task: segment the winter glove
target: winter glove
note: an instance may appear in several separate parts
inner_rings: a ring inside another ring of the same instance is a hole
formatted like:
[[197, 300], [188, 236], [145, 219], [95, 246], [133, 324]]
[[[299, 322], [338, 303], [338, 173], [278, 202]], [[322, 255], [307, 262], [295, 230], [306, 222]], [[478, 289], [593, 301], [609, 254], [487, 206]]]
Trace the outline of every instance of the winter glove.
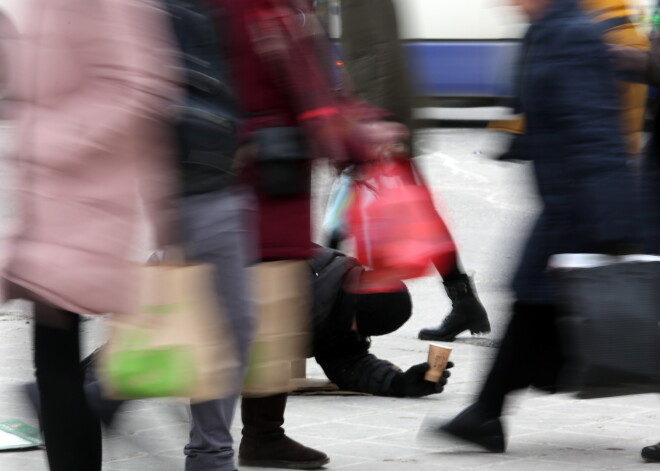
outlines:
[[421, 397], [442, 392], [451, 374], [448, 370], [454, 366], [453, 362], [449, 362], [438, 383], [427, 381], [423, 378], [430, 366], [427, 362], [410, 367], [406, 372], [402, 372], [393, 378], [390, 390], [393, 397]]

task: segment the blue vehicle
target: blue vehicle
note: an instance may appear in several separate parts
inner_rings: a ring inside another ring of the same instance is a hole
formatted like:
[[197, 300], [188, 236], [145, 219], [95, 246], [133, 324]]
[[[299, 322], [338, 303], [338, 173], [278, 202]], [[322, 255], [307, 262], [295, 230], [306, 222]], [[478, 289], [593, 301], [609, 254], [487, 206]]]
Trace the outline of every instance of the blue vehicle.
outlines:
[[[520, 40], [527, 26], [517, 10], [502, 0], [394, 0], [397, 10], [401, 36], [409, 63], [411, 75], [417, 96], [424, 99], [449, 99], [466, 104], [506, 103], [514, 92], [512, 74], [520, 45]], [[328, 26], [332, 36], [338, 38], [341, 32], [339, 9], [341, 5], [340, 0], [317, 0], [318, 4], [326, 7]], [[631, 8], [636, 8], [640, 14], [649, 11], [652, 0], [629, 0]]]

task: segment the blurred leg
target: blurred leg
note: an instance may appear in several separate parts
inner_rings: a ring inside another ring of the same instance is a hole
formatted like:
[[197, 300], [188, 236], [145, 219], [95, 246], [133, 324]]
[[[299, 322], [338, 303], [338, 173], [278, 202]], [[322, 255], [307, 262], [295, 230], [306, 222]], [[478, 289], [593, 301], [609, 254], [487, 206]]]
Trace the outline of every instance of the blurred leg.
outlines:
[[514, 306], [514, 312], [489, 374], [480, 394], [478, 402], [489, 417], [497, 417], [501, 415], [506, 396], [513, 391], [533, 386], [554, 392], [562, 363], [562, 358], [559, 346], [559, 338], [556, 323], [556, 311], [552, 305], [531, 305], [518, 302]]
[[87, 404], [83, 387], [83, 373], [80, 366], [79, 317], [75, 314], [53, 308], [37, 302], [35, 308], [34, 358], [37, 380], [41, 398], [41, 418], [48, 459], [51, 471], [97, 471], [101, 469], [101, 430], [99, 421], [91, 412]]
[[514, 312], [495, 360], [477, 401], [440, 429], [446, 433], [483, 447], [492, 452], [503, 452], [506, 448], [506, 439], [500, 419], [505, 401], [509, 393], [533, 385], [552, 391], [555, 389], [562, 359], [557, 331], [555, 310], [552, 306], [515, 303]]
[[329, 458], [324, 453], [305, 446], [287, 436], [283, 428], [287, 396], [286, 392], [266, 397], [242, 399], [241, 411], [243, 423], [242, 438], [240, 446], [240, 465], [245, 466], [297, 469], [317, 469], [329, 462]]
[[452, 303], [452, 309], [439, 326], [434, 328], [427, 328], [420, 330], [418, 337], [423, 340], [448, 341], [453, 341], [457, 335], [468, 330], [473, 334], [490, 333], [490, 324], [487, 314], [476, 293], [473, 282], [464, 271], [457, 255], [448, 268], [444, 259], [438, 261], [435, 265], [444, 282], [444, 288]]
[[[246, 366], [254, 319], [251, 297], [249, 293], [246, 268], [252, 258], [249, 253], [251, 233], [248, 228], [251, 201], [247, 195], [238, 191], [226, 191], [185, 198], [183, 202], [184, 236], [187, 251], [192, 259], [215, 265], [216, 287], [225, 308], [233, 333], [242, 367]], [[236, 384], [236, 395], [227, 398], [191, 405], [192, 423], [189, 442], [185, 449], [187, 471], [231, 471], [235, 470], [233, 442], [230, 429], [234, 417], [240, 384]]]
[[[286, 436], [283, 426], [286, 406], [287, 394], [283, 393], [264, 397], [242, 398], [243, 436], [240, 447], [240, 463], [245, 466], [272, 467], [281, 467], [293, 469], [315, 469], [322, 466], [329, 461], [328, 457], [323, 453], [304, 446]], [[262, 262], [286, 260], [305, 260], [312, 255], [311, 228], [311, 188], [307, 188], [304, 192], [292, 196], [280, 197], [270, 197], [256, 189], [258, 217], [259, 258]], [[311, 182], [311, 165], [307, 164], [305, 170], [304, 181]], [[300, 288], [300, 295], [305, 294], [301, 291], [310, 287], [306, 286]]]

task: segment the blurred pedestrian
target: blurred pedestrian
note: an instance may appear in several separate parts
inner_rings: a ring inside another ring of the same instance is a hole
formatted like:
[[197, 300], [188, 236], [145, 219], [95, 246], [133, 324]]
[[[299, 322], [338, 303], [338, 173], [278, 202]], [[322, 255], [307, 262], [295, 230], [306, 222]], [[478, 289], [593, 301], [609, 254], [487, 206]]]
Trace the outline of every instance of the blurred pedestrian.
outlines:
[[[660, 255], [660, 128], [660, 122], [658, 114], [660, 110], [656, 109], [652, 127], [652, 131], [640, 168], [642, 193], [644, 248], [650, 254]], [[613, 46], [609, 48], [613, 56], [614, 63], [618, 70], [633, 75], [638, 81], [660, 88], [660, 18], [658, 14], [660, 10], [660, 5], [657, 5], [653, 17], [654, 29], [651, 33], [651, 46], [650, 51], [641, 51], [629, 47]], [[660, 443], [643, 448], [641, 454], [646, 461], [653, 462], [660, 462]]]
[[15, 172], [13, 198], [17, 206], [17, 221], [5, 247], [6, 259], [2, 269], [3, 290], [9, 298], [23, 298], [34, 302], [34, 360], [41, 399], [41, 422], [51, 471], [92, 471], [101, 469], [101, 433], [98, 419], [90, 412], [83, 390], [79, 332], [80, 314], [128, 313], [132, 307], [133, 265], [129, 260], [142, 218], [142, 200], [160, 238], [167, 237], [164, 211], [169, 207], [171, 187], [167, 167], [167, 142], [166, 111], [175, 90], [170, 79], [170, 44], [162, 13], [148, 0], [25, 0], [25, 25], [11, 50], [16, 55], [9, 70], [10, 116], [16, 120], [15, 145], [9, 157]]
[[[396, 9], [392, 0], [343, 0], [341, 6], [342, 35], [341, 39], [343, 57], [350, 80], [359, 96], [371, 104], [387, 111], [391, 120], [401, 123], [413, 131], [412, 109], [413, 105], [409, 73], [400, 41]], [[468, 330], [473, 334], [490, 333], [490, 325], [486, 311], [478, 298], [473, 282], [463, 268], [457, 255], [454, 264], [448, 269], [437, 264], [439, 273], [443, 280], [445, 290], [452, 303], [452, 309], [438, 327], [421, 329], [418, 336], [421, 340], [453, 341], [457, 335]], [[408, 147], [413, 150], [412, 136]]]
[[[580, 0], [579, 5], [593, 22], [604, 43], [636, 49], [642, 53], [648, 50], [649, 42], [645, 35], [639, 31], [639, 25], [633, 21], [633, 13], [627, 0]], [[618, 88], [620, 96], [620, 112], [621, 124], [625, 134], [629, 158], [639, 157], [642, 146], [642, 138], [646, 115], [647, 93], [647, 87], [624, 72], [618, 75]], [[525, 124], [523, 116], [513, 119], [491, 121], [489, 125], [490, 129], [509, 132], [514, 134], [506, 151], [497, 157], [498, 160], [525, 160], [521, 153], [523, 138], [518, 136], [524, 133]]]
[[532, 161], [542, 208], [524, 248], [513, 282], [514, 299], [513, 313], [500, 348], [476, 402], [440, 429], [445, 432], [494, 452], [506, 451], [505, 435], [500, 419], [507, 396], [513, 391], [533, 386], [548, 391], [555, 391], [562, 358], [557, 329], [556, 287], [546, 268], [550, 256], [561, 253], [624, 253], [637, 242], [633, 178], [625, 157], [626, 149], [618, 115], [619, 103], [614, 71], [606, 49], [593, 25], [580, 9], [576, 0], [513, 0], [514, 4], [529, 18], [531, 24], [524, 38], [521, 63], [518, 70], [520, 106], [527, 119], [527, 131], [523, 143], [524, 156]]
[[[183, 82], [183, 90], [174, 108], [175, 157], [178, 163], [178, 182], [179, 236], [188, 260], [209, 264], [214, 267], [214, 281], [223, 314], [228, 321], [240, 365], [240, 374], [230, 397], [191, 405], [191, 426], [189, 443], [185, 447], [186, 471], [234, 471], [235, 465], [231, 428], [247, 362], [255, 318], [246, 268], [252, 260], [254, 248], [251, 220], [254, 212], [251, 192], [238, 182], [233, 168], [238, 142], [238, 123], [240, 118], [228, 60], [227, 19], [218, 8], [203, 0], [159, 0], [167, 10], [175, 44], [179, 53], [179, 68]], [[110, 419], [119, 405], [114, 401], [94, 401], [103, 418]]]
[[[366, 145], [395, 141], [405, 135], [398, 127], [361, 124], [361, 118], [378, 118], [381, 113], [366, 106], [338, 100], [330, 85], [331, 77], [322, 54], [328, 47], [310, 3], [305, 0], [209, 0], [209, 4], [221, 8], [226, 19], [230, 66], [240, 111], [244, 118], [240, 131], [242, 145], [238, 152], [237, 163], [241, 170], [242, 180], [252, 187], [256, 196], [258, 261], [265, 263], [288, 260], [303, 263], [312, 254], [310, 212], [312, 159], [326, 156], [342, 166], [366, 154]], [[282, 427], [287, 398], [286, 391], [259, 397], [244, 397], [242, 401], [243, 434], [239, 451], [239, 463], [245, 466], [257, 466], [310, 469], [322, 466], [330, 460], [324, 453], [304, 446], [288, 437]], [[309, 279], [288, 279], [302, 298], [309, 289]], [[211, 443], [204, 443], [204, 453], [218, 453]], [[213, 418], [209, 418], [201, 427], [209, 432]], [[270, 265], [276, 269], [292, 265]], [[348, 108], [355, 113], [351, 115], [343, 111]]]

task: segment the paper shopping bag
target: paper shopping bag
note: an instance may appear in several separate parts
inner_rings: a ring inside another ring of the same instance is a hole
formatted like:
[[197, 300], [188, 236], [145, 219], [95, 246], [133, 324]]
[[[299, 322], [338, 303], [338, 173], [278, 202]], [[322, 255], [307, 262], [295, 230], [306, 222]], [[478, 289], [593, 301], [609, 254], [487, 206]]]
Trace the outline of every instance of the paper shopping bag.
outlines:
[[310, 291], [310, 268], [306, 261], [277, 261], [258, 264], [251, 269], [256, 307], [258, 318], [254, 341], [251, 348], [248, 365], [243, 387], [243, 395], [254, 397], [271, 395], [291, 391], [296, 387], [292, 380], [291, 363], [297, 360], [305, 359], [310, 353], [310, 332], [311, 328], [309, 295]]
[[137, 308], [132, 314], [118, 315], [110, 322], [109, 342], [100, 354], [100, 378], [105, 392], [110, 398], [129, 399], [159, 397], [185, 397], [197, 402], [225, 397], [236, 392], [240, 383], [237, 354], [229, 325], [213, 285], [213, 266], [204, 264], [173, 265], [151, 264], [140, 268]]

